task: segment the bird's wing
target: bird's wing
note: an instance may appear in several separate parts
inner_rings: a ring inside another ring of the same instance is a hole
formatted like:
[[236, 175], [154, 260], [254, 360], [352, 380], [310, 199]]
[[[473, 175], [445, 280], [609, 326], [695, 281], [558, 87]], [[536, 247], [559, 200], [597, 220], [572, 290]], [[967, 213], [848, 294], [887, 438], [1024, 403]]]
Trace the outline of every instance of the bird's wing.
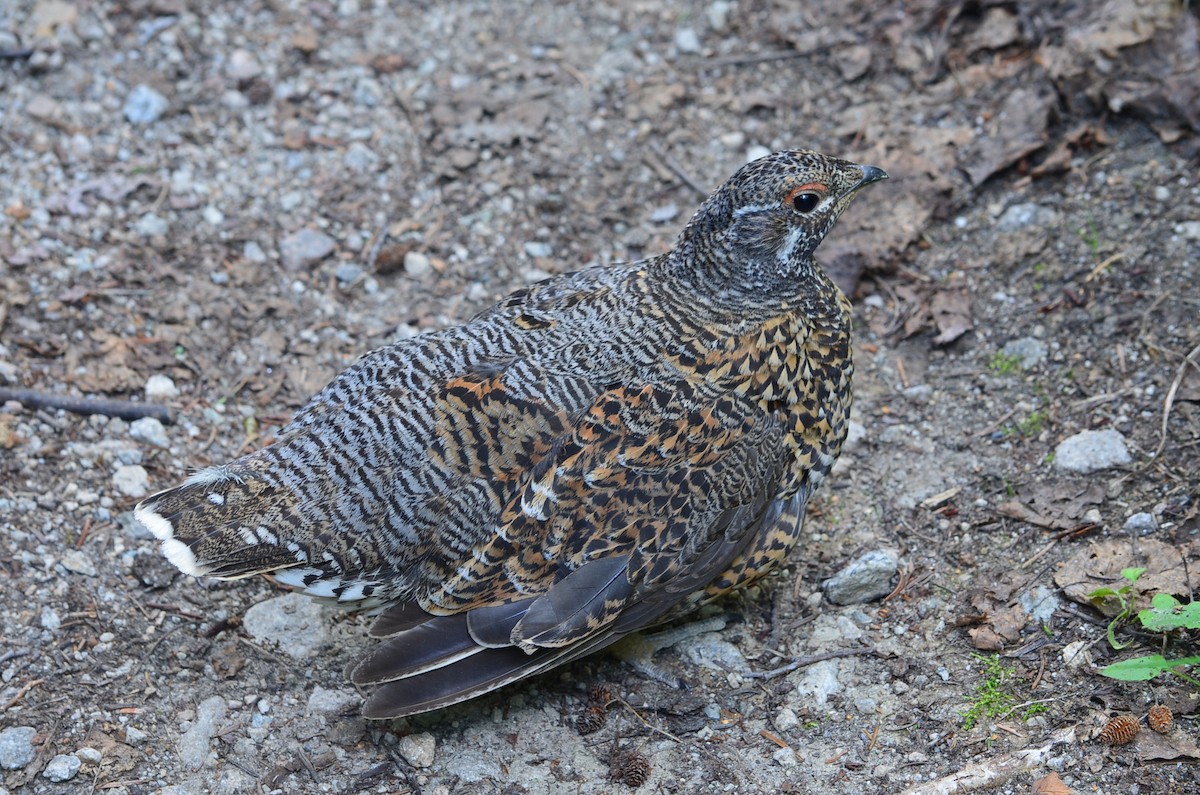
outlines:
[[657, 621], [720, 575], [760, 532], [776, 520], [786, 502], [775, 498], [786, 456], [778, 423], [734, 396], [702, 395], [687, 384], [647, 385], [612, 389], [599, 396], [528, 474], [501, 512], [495, 534], [446, 567], [444, 578], [425, 606], [454, 614], [429, 617], [425, 622], [410, 603], [383, 612], [372, 634], [386, 634], [380, 627], [400, 628], [348, 670], [352, 682], [382, 686], [369, 698], [365, 713], [372, 717], [394, 717], [453, 704], [586, 654]]

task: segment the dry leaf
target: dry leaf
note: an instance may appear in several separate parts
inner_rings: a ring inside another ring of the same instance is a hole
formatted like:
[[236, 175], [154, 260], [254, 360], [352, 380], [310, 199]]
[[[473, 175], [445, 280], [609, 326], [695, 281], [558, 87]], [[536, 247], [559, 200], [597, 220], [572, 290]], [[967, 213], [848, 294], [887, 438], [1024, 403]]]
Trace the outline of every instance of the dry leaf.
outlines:
[[1052, 773], [1034, 782], [1033, 786], [1031, 790], [1031, 795], [1074, 795], [1074, 791], [1067, 786], [1056, 773]]

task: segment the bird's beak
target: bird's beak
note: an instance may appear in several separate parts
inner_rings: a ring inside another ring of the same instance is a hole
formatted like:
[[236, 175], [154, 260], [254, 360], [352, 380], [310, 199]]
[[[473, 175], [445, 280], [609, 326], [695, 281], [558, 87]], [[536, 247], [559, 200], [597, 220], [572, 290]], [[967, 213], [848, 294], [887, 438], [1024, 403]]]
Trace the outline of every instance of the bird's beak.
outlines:
[[850, 190], [853, 192], [867, 185], [881, 180], [888, 179], [888, 174], [883, 170], [875, 166], [863, 165], [859, 166], [863, 173], [863, 178]]

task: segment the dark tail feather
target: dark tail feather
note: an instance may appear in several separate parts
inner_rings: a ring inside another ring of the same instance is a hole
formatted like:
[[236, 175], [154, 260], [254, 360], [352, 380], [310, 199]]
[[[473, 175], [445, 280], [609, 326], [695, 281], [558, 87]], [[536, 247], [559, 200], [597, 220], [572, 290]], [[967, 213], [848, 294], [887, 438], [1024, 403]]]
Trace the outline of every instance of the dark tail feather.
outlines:
[[435, 617], [423, 623], [395, 634], [377, 645], [348, 668], [347, 678], [356, 685], [376, 684], [414, 676], [447, 666], [452, 667], [464, 659], [483, 651], [468, 631], [467, 614]]

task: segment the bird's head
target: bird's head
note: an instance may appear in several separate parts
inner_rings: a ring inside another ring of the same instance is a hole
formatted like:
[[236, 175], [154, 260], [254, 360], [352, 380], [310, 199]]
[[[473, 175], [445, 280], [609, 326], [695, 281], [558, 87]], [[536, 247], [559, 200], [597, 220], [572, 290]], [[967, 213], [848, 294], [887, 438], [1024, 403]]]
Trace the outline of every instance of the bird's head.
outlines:
[[748, 287], [761, 289], [790, 282], [812, 267], [813, 252], [861, 188], [888, 177], [882, 169], [841, 160], [810, 151], [781, 151], [751, 162], [741, 168], [703, 204], [681, 237], [694, 257], [699, 250], [708, 253], [717, 272]]

